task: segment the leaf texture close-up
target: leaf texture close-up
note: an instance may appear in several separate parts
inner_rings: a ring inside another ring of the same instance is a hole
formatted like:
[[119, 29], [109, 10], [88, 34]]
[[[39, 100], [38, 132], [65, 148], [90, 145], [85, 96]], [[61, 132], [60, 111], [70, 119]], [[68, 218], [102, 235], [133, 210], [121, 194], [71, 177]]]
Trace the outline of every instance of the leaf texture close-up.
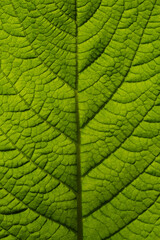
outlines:
[[0, 239], [6, 240], [160, 240], [160, 234], [160, 0], [0, 0], [0, 7]]

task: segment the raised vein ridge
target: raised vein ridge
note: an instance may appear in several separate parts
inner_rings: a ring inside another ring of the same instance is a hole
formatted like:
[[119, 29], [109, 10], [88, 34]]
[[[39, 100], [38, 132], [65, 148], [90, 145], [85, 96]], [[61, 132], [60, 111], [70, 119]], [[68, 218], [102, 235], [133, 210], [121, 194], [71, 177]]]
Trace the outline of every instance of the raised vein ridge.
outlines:
[[77, 13], [77, 0], [75, 0], [75, 10], [76, 16], [75, 14], [76, 32], [76, 73], [75, 92], [75, 102], [76, 114], [77, 132], [76, 151], [77, 170], [77, 240], [83, 240], [83, 232], [82, 215], [82, 195], [81, 176], [81, 161], [80, 150], [81, 140], [80, 123], [79, 112], [78, 93], [78, 76], [79, 78], [78, 69], [78, 32]]

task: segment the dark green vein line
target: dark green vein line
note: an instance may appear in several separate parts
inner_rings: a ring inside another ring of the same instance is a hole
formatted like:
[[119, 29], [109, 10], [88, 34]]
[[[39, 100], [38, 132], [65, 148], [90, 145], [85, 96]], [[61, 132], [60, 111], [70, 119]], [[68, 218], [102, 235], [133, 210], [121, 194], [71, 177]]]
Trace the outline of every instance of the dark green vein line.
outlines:
[[34, 112], [35, 115], [44, 122], [50, 127], [52, 128], [61, 134], [68, 138], [73, 142], [75, 142], [75, 141], [72, 137], [68, 135], [64, 132], [63, 132], [58, 128], [42, 116], [31, 106], [19, 92], [8, 76], [6, 75], [4, 71], [1, 70], [2, 73], [5, 77], [8, 82], [12, 87], [15, 90], [16, 94], [16, 96], [17, 94], [29, 109], [30, 110], [33, 112]]
[[160, 94], [158, 94], [155, 100], [153, 105], [151, 105], [151, 106], [142, 117], [140, 121], [135, 125], [137, 126], [134, 126], [130, 133], [124, 138], [117, 148], [116, 148], [112, 151], [106, 156], [103, 158], [96, 164], [91, 168], [86, 171], [82, 176], [83, 177], [87, 176], [89, 173], [101, 164], [108, 158], [113, 154], [119, 149], [122, 147], [122, 146], [127, 140], [128, 139], [131, 137], [134, 132], [138, 127], [144, 120], [145, 118], [148, 114], [153, 108], [155, 105], [155, 103], [159, 95]]
[[70, 89], [75, 90], [75, 89], [62, 78], [56, 73], [55, 73], [51, 67], [52, 66], [48, 66], [46, 62], [45, 63], [45, 59], [44, 61], [37, 52], [36, 48], [33, 45], [34, 39], [33, 41], [29, 41], [31, 40], [29, 39], [23, 24], [20, 20], [18, 14], [18, 13], [12, 0], [11, 2], [12, 6], [18, 20], [22, 28], [24, 35], [30, 46], [33, 51], [38, 59], [39, 59], [42, 65], [44, 66], [53, 74], [60, 80], [70, 88]]
[[128, 187], [139, 178], [142, 174], [146, 172], [146, 171], [152, 164], [155, 160], [160, 154], [159, 152], [159, 154], [155, 156], [151, 162], [147, 164], [145, 168], [141, 171], [139, 172], [137, 176], [130, 181], [125, 185], [115, 194], [109, 199], [103, 203], [99, 206], [98, 206], [92, 210], [92, 211], [87, 214], [82, 217], [85, 218], [86, 218], [93, 214], [97, 211], [101, 209], [104, 206], [109, 203], [113, 200], [120, 194]]
[[[117, 30], [120, 23], [125, 10], [125, 6], [123, 10], [123, 11], [120, 16], [118, 20], [117, 19], [117, 24], [112, 35], [106, 45], [107, 46], [104, 46], [101, 52], [87, 65], [82, 68], [84, 69], [81, 69], [80, 73], [81, 73], [83, 72], [91, 66], [102, 56], [106, 49], [109, 45], [111, 43], [116, 31]], [[83, 88], [83, 90], [81, 92], [85, 90]], [[105, 27], [106, 22], [104, 25]]]
[[1, 185], [3, 189], [15, 199], [16, 199], [20, 202], [31, 211], [35, 213], [40, 216], [44, 217], [44, 218], [48, 219], [48, 220], [58, 224], [66, 228], [75, 233], [75, 229], [72, 228], [68, 226], [64, 223], [62, 223], [57, 220], [51, 218], [47, 216], [45, 215], [47, 214], [42, 214], [39, 212], [38, 212], [27, 204], [27, 203], [24, 202], [24, 200], [22, 200], [15, 195], [3, 186]]
[[[0, 226], [0, 228], [7, 232], [7, 236], [5, 237], [8, 237], [10, 235], [11, 236], [15, 238], [16, 239], [21, 240], [16, 234], [16, 236], [8, 230], [7, 231], [7, 227], [5, 226]], [[1, 237], [1, 239], [2, 239], [2, 238]], [[8, 235], [8, 234], [9, 234], [9, 235]]]
[[0, 213], [0, 214], [7, 215], [15, 215], [23, 212], [27, 210], [29, 208], [22, 208], [24, 209], [14, 210], [14, 209], [8, 212], [3, 211], [1, 212]]
[[138, 42], [137, 47], [134, 53], [128, 69], [126, 72], [126, 74], [124, 75], [122, 80], [115, 90], [114, 90], [110, 96], [100, 107], [93, 115], [92, 117], [88, 118], [89, 119], [85, 122], [83, 124], [81, 128], [85, 128], [90, 122], [91, 121], [93, 120], [102, 109], [104, 109], [104, 108], [109, 101], [112, 100], [115, 95], [120, 87], [122, 86], [125, 81], [126, 78], [130, 72], [132, 66], [138, 51], [141, 44], [142, 39], [146, 28], [152, 15], [153, 10], [156, 4], [156, 1], [154, 5], [153, 3], [153, 6], [151, 10], [147, 20], [146, 19], [146, 23], [142, 31], [142, 33], [139, 39], [139, 44]]
[[76, 71], [75, 90], [75, 102], [76, 114], [77, 132], [76, 152], [77, 170], [77, 240], [83, 240], [83, 233], [82, 214], [82, 194], [81, 175], [81, 160], [80, 149], [81, 141], [80, 122], [79, 110], [78, 91], [78, 80], [79, 76], [78, 69], [78, 32], [77, 13], [77, 0], [75, 0], [75, 10], [76, 16], [75, 14], [76, 32], [76, 51], [75, 55], [76, 59]]
[[101, 7], [102, 1], [103, 0], [100, 0], [98, 5], [97, 8], [95, 8], [94, 12], [92, 14], [89, 18], [90, 19], [86, 19], [88, 20], [86, 21], [79, 26], [80, 27], [81, 27], [85, 24], [91, 20], [91, 19], [99, 9]]
[[[146, 22], [145, 26], [142, 32], [142, 34], [139, 41], [138, 45], [133, 57], [129, 68], [125, 75], [123, 80], [120, 84], [119, 86], [113, 93], [107, 102], [105, 102], [97, 112], [92, 119], [88, 119], [86, 123], [83, 124], [85, 125], [81, 127], [83, 128], [94, 118], [107, 103], [110, 99], [112, 99], [115, 94], [122, 85], [125, 79], [129, 73], [131, 68], [137, 52], [141, 43], [144, 33], [145, 30], [149, 22], [150, 18], [152, 15], [152, 14], [154, 7], [155, 6], [157, 1], [156, 1], [152, 8], [147, 21]], [[104, 160], [110, 156], [112, 154], [117, 151], [117, 148], [118, 150], [132, 134], [134, 132], [135, 128], [137, 128], [144, 119], [145, 117], [152, 108], [153, 106], [151, 106], [151, 107], [142, 118], [140, 122], [137, 125], [131, 132], [120, 144], [120, 145], [107, 156], [106, 157], [106, 158], [101, 159], [101, 161], [96, 164], [95, 165], [95, 166], [87, 170], [83, 175], [83, 177], [84, 177], [89, 174], [92, 170], [99, 166], [100, 164], [104, 162]], [[154, 105], [156, 103], [152, 104]]]
[[103, 240], [111, 239], [111, 237], [112, 237], [124, 229], [128, 226], [135, 221], [146, 212], [149, 211], [149, 210], [157, 201], [160, 196], [160, 194], [158, 194], [156, 198], [150, 205], [147, 209], [145, 209], [139, 214], [127, 223], [127, 224], [120, 228], [109, 236], [102, 239]]
[[75, 36], [70, 33], [62, 29], [56, 25], [55, 25], [53, 21], [49, 21], [45, 16], [45, 15], [42, 14], [38, 8], [37, 9], [37, 10], [40, 14], [47, 22], [60, 31], [64, 32], [64, 33], [69, 35], [73, 37]]
[[25, 157], [30, 163], [34, 165], [39, 169], [45, 173], [52, 178], [59, 182], [65, 186], [70, 190], [76, 195], [76, 194], [75, 190], [66, 183], [62, 181], [62, 180], [53, 175], [43, 168], [41, 167], [36, 163], [24, 152], [16, 145], [8, 135], [4, 132], [2, 128], [0, 128], [0, 130], [2, 133], [9, 141], [17, 151]]
[[60, 11], [67, 17], [71, 20], [75, 22], [75, 19], [70, 16], [71, 15], [66, 14], [66, 12], [62, 10], [63, 9], [59, 7], [56, 1], [53, 1], [58, 10]]

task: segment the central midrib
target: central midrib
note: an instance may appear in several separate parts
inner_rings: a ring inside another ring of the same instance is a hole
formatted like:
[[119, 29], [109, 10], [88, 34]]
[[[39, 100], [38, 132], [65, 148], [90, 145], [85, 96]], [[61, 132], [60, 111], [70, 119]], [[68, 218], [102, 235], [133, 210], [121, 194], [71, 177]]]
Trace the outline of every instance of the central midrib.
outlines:
[[77, 169], [77, 240], [83, 240], [83, 232], [82, 215], [82, 195], [81, 176], [81, 157], [80, 152], [81, 138], [80, 125], [79, 110], [78, 91], [78, 80], [79, 76], [78, 69], [78, 32], [77, 13], [77, 0], [75, 0], [75, 14], [76, 34], [76, 50], [75, 54], [76, 60], [76, 72], [75, 91], [75, 96], [76, 114], [77, 133], [76, 149], [76, 153]]

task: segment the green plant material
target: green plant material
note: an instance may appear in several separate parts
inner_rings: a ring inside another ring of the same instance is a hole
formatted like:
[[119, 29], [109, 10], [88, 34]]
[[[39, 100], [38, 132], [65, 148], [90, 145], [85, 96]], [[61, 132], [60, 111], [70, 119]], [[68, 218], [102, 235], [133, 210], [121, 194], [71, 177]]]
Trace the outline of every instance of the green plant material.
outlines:
[[1, 51], [0, 92], [0, 239], [5, 240], [143, 240], [160, 240], [160, 99], [159, 95], [160, 89], [160, 0], [0, 0], [0, 47]]

